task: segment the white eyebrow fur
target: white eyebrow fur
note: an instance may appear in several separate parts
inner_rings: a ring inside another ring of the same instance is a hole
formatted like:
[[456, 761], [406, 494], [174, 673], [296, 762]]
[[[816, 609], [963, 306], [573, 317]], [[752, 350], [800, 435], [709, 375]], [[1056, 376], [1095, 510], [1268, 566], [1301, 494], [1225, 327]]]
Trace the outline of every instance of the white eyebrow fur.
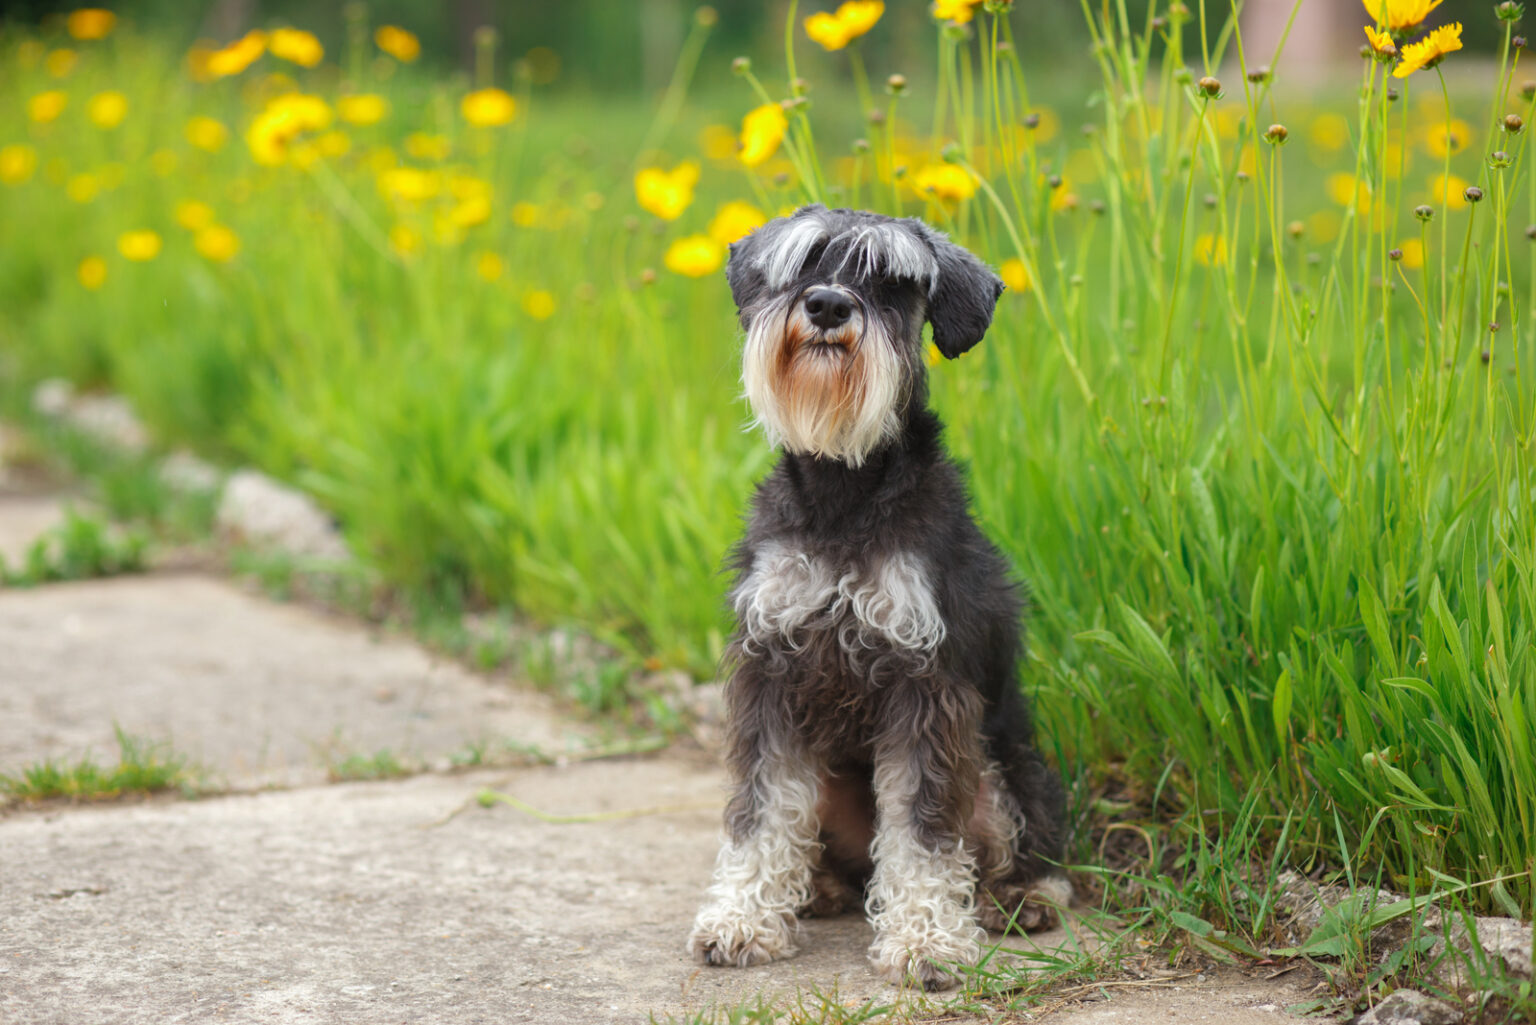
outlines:
[[926, 246], [896, 223], [869, 223], [856, 225], [834, 236], [824, 214], [805, 214], [792, 220], [773, 238], [768, 240], [754, 263], [764, 274], [768, 288], [778, 290], [797, 278], [806, 259], [818, 243], [846, 242], [848, 249], [836, 272], [846, 270], [851, 261], [854, 274], [869, 275], [881, 269], [892, 276], [909, 278], [927, 285], [930, 296], [936, 286], [938, 274], [937, 262]]

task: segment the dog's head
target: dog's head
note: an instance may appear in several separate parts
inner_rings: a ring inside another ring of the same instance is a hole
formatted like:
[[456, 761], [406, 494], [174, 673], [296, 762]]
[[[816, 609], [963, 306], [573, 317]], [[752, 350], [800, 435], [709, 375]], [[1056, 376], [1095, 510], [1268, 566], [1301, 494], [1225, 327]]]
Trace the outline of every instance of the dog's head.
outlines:
[[746, 334], [742, 380], [755, 416], [771, 441], [793, 451], [860, 465], [871, 452], [900, 433], [904, 415], [925, 370], [921, 349], [921, 325], [931, 322], [935, 346], [948, 359], [971, 349], [985, 334], [1003, 286], [999, 278], [976, 257], [921, 221], [812, 205], [766, 224], [732, 246], [727, 276]]

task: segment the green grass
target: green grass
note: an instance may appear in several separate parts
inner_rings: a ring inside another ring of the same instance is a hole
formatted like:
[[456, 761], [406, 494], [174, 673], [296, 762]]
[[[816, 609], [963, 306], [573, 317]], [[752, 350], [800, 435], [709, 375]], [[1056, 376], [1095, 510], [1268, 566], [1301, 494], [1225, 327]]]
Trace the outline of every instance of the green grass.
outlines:
[[88, 755], [73, 763], [51, 760], [22, 768], [16, 775], [0, 774], [0, 794], [22, 801], [71, 800], [104, 800], [131, 794], [149, 794], [174, 790], [190, 796], [199, 790], [199, 775], [182, 756], [175, 754], [167, 745], [150, 743], [127, 734], [119, 727], [113, 726], [120, 750], [116, 765], [101, 765]]
[[418, 769], [402, 761], [386, 748], [367, 755], [353, 754], [332, 762], [328, 769], [328, 776], [332, 782], [365, 781], [400, 778], [416, 773]]
[[[0, 347], [24, 382], [54, 373], [123, 390], [162, 438], [256, 464], [311, 491], [336, 515], [366, 564], [401, 592], [583, 627], [628, 657], [712, 674], [727, 626], [718, 566], [772, 452], [741, 428], [733, 312], [718, 276], [689, 280], [662, 269], [669, 241], [705, 229], [718, 202], [747, 197], [768, 212], [812, 198], [925, 216], [1031, 285], [1006, 294], [985, 344], [932, 374], [950, 445], [969, 466], [976, 515], [1029, 581], [1035, 597], [1025, 687], [1036, 699], [1047, 742], [1075, 781], [1079, 819], [1106, 787], [1144, 821], [1183, 823], [1179, 849], [1198, 859], [1203, 836], [1227, 852], [1238, 822], [1253, 857], [1377, 879], [1410, 897], [1456, 887], [1473, 908], [1533, 910], [1536, 851], [1536, 468], [1535, 321], [1536, 273], [1522, 229], [1536, 220], [1529, 131], [1500, 128], [1504, 114], [1533, 115], [1506, 56], [1494, 81], [1444, 92], [1434, 70], [1399, 81], [1362, 62], [1358, 98], [1318, 107], [1288, 88], [1285, 55], [1249, 53], [1225, 4], [1197, 8], [1199, 53], [1111, 3], [1082, 5], [1101, 82], [1089, 99], [1061, 97], [996, 46], [1015, 26], [981, 11], [970, 35], [937, 29], [933, 92], [879, 97], [884, 123], [862, 125], [867, 153], [838, 131], [846, 54], [825, 54], [798, 40], [794, 73], [813, 83], [778, 156], [756, 171], [699, 156], [698, 129], [761, 102], [752, 88], [664, 105], [527, 95], [512, 126], [476, 130], [455, 115], [458, 87], [409, 73], [359, 84], [388, 93], [395, 111], [385, 124], [353, 130], [350, 153], [309, 166], [255, 167], [238, 138], [263, 87], [181, 81], [154, 39], [113, 40], [87, 53], [66, 85], [76, 106], [53, 126], [29, 124], [19, 104], [0, 114], [0, 143], [23, 140], [40, 154], [32, 179], [0, 188]], [[443, 135], [453, 154], [439, 170], [492, 185], [493, 218], [435, 243], [432, 232], [448, 201], [388, 202], [373, 170], [414, 129]], [[705, 167], [693, 205], [674, 223], [653, 220], [630, 197], [634, 168], [690, 157]], [[1231, 935], [1261, 929], [1261, 901], [1223, 890], [1203, 867], [1179, 907]], [[171, 214], [184, 197], [208, 201], [244, 242], [230, 264], [202, 261]], [[949, 157], [985, 180], [971, 197], [943, 200], [902, 185]], [[115, 133], [93, 130], [78, 110], [94, 89], [129, 92], [135, 111]], [[225, 119], [237, 138], [216, 155], [191, 150], [179, 133], [193, 110]], [[56, 84], [6, 40], [0, 86], [23, 97]], [[144, 225], [164, 234], [165, 250], [148, 264], [113, 257], [118, 232]], [[117, 162], [124, 183], [82, 206], [63, 196], [69, 174], [107, 172]], [[1220, 99], [1202, 95], [1194, 81], [1229, 59], [1245, 71], [1270, 63], [1278, 78], [1231, 76]], [[600, 671], [575, 696], [601, 715], [634, 699]], [[1431, 179], [1451, 172], [1484, 192], [1477, 205], [1435, 194]], [[1466, 122], [1466, 150], [1441, 156], [1427, 141], [1453, 118]], [[74, 268], [93, 253], [110, 259], [103, 287], [84, 292]], [[789, 95], [789, 57], [760, 76], [768, 99]], [[304, 88], [334, 96], [333, 73], [285, 68]], [[384, 239], [416, 230], [422, 247], [399, 256]], [[500, 279], [477, 276], [480, 252], [502, 255]], [[160, 149], [176, 155], [164, 177], [141, 157]], [[550, 292], [556, 315], [531, 313], [530, 296]], [[1264, 141], [1271, 122], [1289, 126], [1285, 147]]]
[[37, 538], [29, 547], [19, 566], [11, 568], [0, 557], [0, 586], [25, 587], [49, 582], [95, 578], [142, 571], [144, 567], [145, 535], [133, 530], [114, 533], [102, 519], [66, 508], [64, 521]]

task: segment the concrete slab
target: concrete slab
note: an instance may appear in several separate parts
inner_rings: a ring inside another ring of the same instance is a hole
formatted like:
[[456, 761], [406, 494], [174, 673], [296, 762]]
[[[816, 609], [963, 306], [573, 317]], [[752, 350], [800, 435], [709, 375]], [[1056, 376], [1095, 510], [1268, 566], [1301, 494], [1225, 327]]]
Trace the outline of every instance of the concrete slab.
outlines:
[[552, 702], [535, 693], [496, 684], [403, 639], [378, 636], [362, 625], [297, 606], [272, 604], [220, 580], [190, 575], [154, 575], [0, 591], [0, 773], [49, 758], [115, 757], [114, 722], [131, 734], [169, 743], [231, 785], [299, 784], [324, 780], [328, 764], [344, 756], [388, 750], [400, 759], [440, 760], [478, 740], [508, 740], [555, 753], [571, 748], [589, 731], [561, 719]]

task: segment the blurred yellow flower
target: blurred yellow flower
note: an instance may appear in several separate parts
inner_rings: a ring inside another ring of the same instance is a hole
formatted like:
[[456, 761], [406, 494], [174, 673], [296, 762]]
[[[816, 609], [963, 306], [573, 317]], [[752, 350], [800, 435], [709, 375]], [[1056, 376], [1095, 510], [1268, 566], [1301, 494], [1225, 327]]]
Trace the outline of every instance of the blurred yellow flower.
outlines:
[[186, 199], [177, 203], [174, 210], [174, 217], [178, 224], [186, 230], [195, 232], [214, 223], [216, 218], [215, 211], [206, 203], [193, 199]]
[[1348, 123], [1343, 117], [1335, 113], [1325, 113], [1317, 116], [1309, 123], [1308, 141], [1325, 150], [1332, 151], [1340, 150], [1349, 142], [1350, 130]]
[[422, 242], [420, 233], [413, 227], [403, 224], [396, 224], [389, 231], [389, 242], [392, 249], [396, 254], [402, 257], [410, 257], [420, 250]]
[[1017, 258], [1011, 258], [1004, 261], [998, 268], [999, 276], [1010, 291], [1021, 293], [1027, 291], [1031, 283], [1028, 273], [1023, 261]]
[[1361, 212], [1368, 210], [1371, 205], [1372, 190], [1369, 182], [1346, 172], [1335, 172], [1326, 179], [1326, 190], [1331, 200], [1341, 206], [1352, 207]]
[[919, 194], [947, 201], [959, 201], [971, 198], [977, 190], [978, 185], [974, 176], [964, 168], [956, 164], [946, 163], [935, 163], [926, 166], [911, 177], [912, 186]]
[[217, 224], [208, 224], [197, 230], [194, 236], [193, 244], [198, 253], [212, 262], [223, 263], [232, 259], [239, 253], [240, 243], [238, 236], [228, 227]]
[[788, 121], [780, 105], [771, 103], [756, 107], [744, 117], [740, 137], [739, 160], [746, 166], [755, 167], [763, 163], [777, 151], [788, 129]]
[[332, 113], [328, 105], [318, 96], [299, 93], [289, 93], [274, 98], [252, 123], [246, 134], [247, 144], [254, 159], [263, 166], [275, 166], [283, 163], [288, 157], [290, 148], [299, 136], [307, 132], [318, 132], [328, 128], [332, 119]]
[[81, 285], [88, 290], [94, 291], [100, 288], [106, 280], [108, 269], [105, 260], [98, 256], [93, 255], [83, 259], [77, 267], [77, 277]]
[[1208, 233], [1202, 233], [1195, 239], [1194, 248], [1194, 255], [1197, 262], [1206, 267], [1217, 267], [1225, 264], [1227, 257], [1227, 244], [1224, 236]]
[[0, 182], [9, 185], [20, 185], [31, 179], [37, 164], [37, 154], [32, 146], [25, 144], [12, 144], [0, 148]]
[[129, 105], [126, 95], [118, 91], [105, 91], [95, 95], [87, 102], [87, 113], [89, 118], [97, 127], [107, 130], [115, 128], [126, 118]]
[[738, 139], [736, 133], [726, 124], [712, 123], [705, 126], [701, 131], [698, 138], [699, 147], [704, 156], [713, 161], [723, 162], [732, 160], [736, 155]]
[[664, 220], [675, 220], [693, 201], [693, 190], [699, 178], [700, 169], [697, 161], [685, 160], [670, 171], [655, 167], [642, 169], [636, 174], [634, 184], [638, 203], [643, 209]]
[[980, 5], [984, 0], [935, 0], [932, 7], [932, 12], [935, 19], [942, 22], [949, 21], [963, 24], [971, 21], [974, 14], [974, 8]]
[[161, 237], [155, 231], [147, 229], [127, 231], [120, 235], [117, 241], [117, 247], [122, 256], [131, 261], [144, 262], [152, 260], [159, 254], [162, 244]]
[[842, 50], [848, 43], [870, 31], [884, 12], [884, 3], [880, 0], [845, 0], [834, 13], [818, 12], [806, 18], [803, 24], [807, 36], [828, 51]]
[[1463, 210], [1468, 204], [1464, 193], [1469, 184], [1466, 180], [1454, 174], [1447, 176], [1442, 174], [1430, 179], [1430, 193], [1434, 204], [1445, 206], [1452, 210]]
[[268, 37], [267, 43], [269, 51], [276, 57], [307, 68], [315, 67], [322, 61], [324, 54], [323, 46], [313, 34], [307, 31], [285, 27], [273, 30]]
[[15, 51], [19, 66], [25, 70], [32, 70], [42, 58], [45, 48], [42, 43], [34, 39], [23, 39], [18, 44]]
[[465, 229], [475, 227], [489, 220], [492, 212], [490, 197], [486, 195], [471, 195], [461, 200], [448, 210], [447, 217], [448, 222], [458, 229]]
[[1401, 60], [1393, 71], [1393, 77], [1406, 78], [1416, 71], [1434, 67], [1450, 53], [1462, 49], [1461, 36], [1462, 27], [1459, 22], [1436, 29], [1419, 41], [1404, 46], [1401, 51]]
[[49, 75], [55, 78], [63, 78], [70, 74], [76, 65], [79, 56], [73, 49], [61, 48], [49, 52], [45, 60], [45, 67]]
[[71, 12], [66, 19], [66, 27], [69, 34], [78, 40], [98, 40], [104, 38], [111, 33], [116, 23], [116, 15], [109, 10], [98, 8], [82, 8]]
[[768, 217], [753, 204], [740, 200], [732, 200], [721, 205], [708, 225], [707, 232], [710, 237], [721, 245], [726, 246], [742, 238], [766, 222]]
[[1400, 247], [1402, 254], [1401, 265], [1408, 269], [1420, 269], [1424, 266], [1425, 258], [1425, 251], [1423, 241], [1418, 238], [1410, 238], [1402, 243]]
[[87, 173], [80, 173], [71, 176], [65, 184], [65, 193], [68, 198], [75, 203], [84, 204], [92, 202], [100, 192], [100, 184], [95, 176]]
[[1423, 131], [1422, 140], [1425, 151], [1437, 158], [1459, 154], [1467, 148], [1472, 138], [1472, 127], [1464, 119], [1454, 118], [1448, 122], [1440, 121], [1426, 125]]
[[351, 139], [346, 133], [338, 130], [331, 130], [319, 136], [315, 142], [316, 148], [321, 155], [328, 158], [337, 158], [343, 156], [351, 150]]
[[384, 25], [375, 30], [374, 39], [379, 49], [402, 62], [408, 63], [416, 60], [420, 53], [420, 43], [416, 36], [403, 28], [391, 25]]
[[381, 171], [377, 178], [377, 185], [381, 195], [388, 199], [410, 202], [420, 202], [436, 196], [441, 191], [441, 177], [439, 173], [406, 166], [402, 166]]
[[512, 205], [510, 216], [513, 223], [522, 228], [531, 228], [537, 226], [543, 217], [540, 207], [533, 203], [525, 201], [520, 201]]
[[413, 131], [404, 139], [404, 147], [408, 155], [415, 159], [437, 161], [447, 160], [451, 153], [451, 144], [445, 136]]
[[1430, 12], [1440, 5], [1443, 0], [1361, 0], [1368, 13], [1377, 23], [1396, 33], [1410, 32], [1423, 22]]
[[526, 292], [522, 299], [522, 307], [527, 314], [537, 320], [545, 320], [554, 315], [557, 308], [555, 297], [547, 290], [540, 289]]
[[267, 44], [267, 34], [259, 30], [252, 30], [236, 41], [207, 55], [202, 71], [212, 78], [228, 77], [240, 74], [264, 54]]
[[485, 127], [504, 125], [514, 119], [516, 112], [516, 101], [511, 95], [498, 88], [486, 88], [469, 93], [462, 99], [460, 108], [463, 117], [472, 124]]
[[674, 240], [666, 250], [663, 262], [667, 269], [680, 275], [697, 278], [712, 274], [722, 266], [726, 252], [725, 245], [707, 235], [695, 234]]
[[68, 105], [68, 95], [60, 90], [50, 90], [32, 96], [28, 102], [28, 116], [32, 121], [42, 124], [50, 123], [58, 118]]
[[482, 279], [488, 282], [495, 282], [503, 276], [505, 269], [504, 261], [500, 255], [492, 251], [481, 251], [476, 254], [475, 267], [477, 275]]
[[1304, 231], [1310, 240], [1320, 245], [1334, 241], [1338, 236], [1342, 221], [1338, 213], [1330, 208], [1314, 212], [1306, 218]]
[[187, 121], [184, 133], [188, 142], [196, 148], [210, 153], [217, 152], [226, 144], [228, 137], [228, 129], [220, 122], [207, 116], [194, 116]]
[[387, 116], [390, 108], [387, 100], [378, 94], [364, 93], [363, 94], [343, 95], [336, 100], [337, 114], [342, 120], [354, 125], [364, 126], [375, 124]]
[[937, 367], [942, 361], [942, 355], [935, 344], [930, 341], [925, 344], [924, 350], [925, 360], [928, 367]]

